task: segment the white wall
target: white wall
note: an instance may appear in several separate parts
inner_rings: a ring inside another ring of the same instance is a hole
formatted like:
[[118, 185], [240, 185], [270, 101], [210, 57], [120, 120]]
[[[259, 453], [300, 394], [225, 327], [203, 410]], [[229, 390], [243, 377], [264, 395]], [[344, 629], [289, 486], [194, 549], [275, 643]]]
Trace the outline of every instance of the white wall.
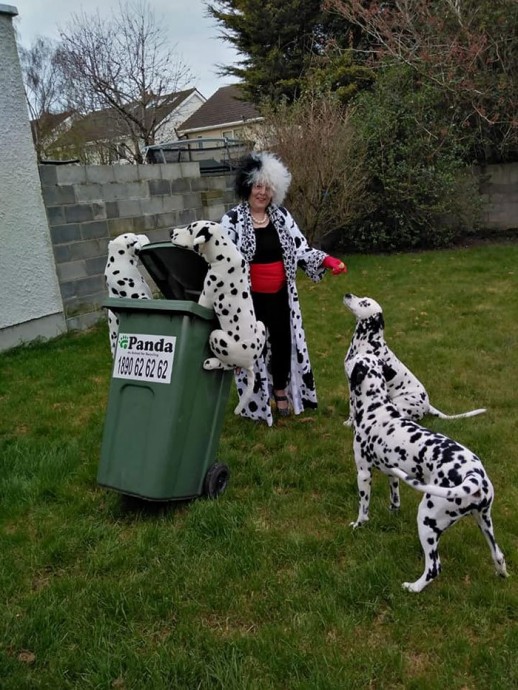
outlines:
[[192, 115], [206, 100], [198, 91], [194, 91], [174, 112], [171, 118], [167, 123], [160, 131], [155, 143], [166, 143], [176, 141], [178, 138], [175, 130]]
[[15, 41], [12, 19], [17, 13], [17, 8], [0, 3], [0, 300], [0, 351], [39, 337], [48, 338], [65, 332], [66, 328], [46, 214], [43, 202], [35, 152], [32, 140], [19, 60]]

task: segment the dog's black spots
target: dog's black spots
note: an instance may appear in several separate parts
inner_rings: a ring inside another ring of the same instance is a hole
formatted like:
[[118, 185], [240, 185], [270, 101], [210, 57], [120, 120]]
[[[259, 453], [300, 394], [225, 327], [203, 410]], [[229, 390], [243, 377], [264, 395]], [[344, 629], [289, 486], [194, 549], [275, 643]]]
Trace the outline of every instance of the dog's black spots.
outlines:
[[234, 288], [230, 290], [230, 294], [235, 297], [238, 293], [238, 292], [237, 288]]
[[430, 516], [425, 516], [423, 522], [424, 525], [429, 527], [436, 532], [437, 528], [437, 521], [433, 518]]
[[249, 293], [247, 291], [243, 291], [242, 294], [242, 298], [246, 300], [247, 299], [249, 298]]
[[120, 297], [127, 297], [127, 292], [125, 291], [120, 291], [119, 294]]
[[225, 258], [227, 258], [222, 254], [216, 256], [216, 261], [221, 261]]
[[119, 249], [118, 252], [119, 255], [123, 255], [125, 254], [125, 250], [123, 249]]
[[415, 443], [421, 439], [423, 434], [418, 432], [414, 434], [409, 438], [410, 443]]
[[447, 474], [448, 478], [452, 484], [457, 485], [461, 483], [462, 482], [462, 478], [458, 471], [459, 467], [459, 465], [458, 464], [449, 470]]

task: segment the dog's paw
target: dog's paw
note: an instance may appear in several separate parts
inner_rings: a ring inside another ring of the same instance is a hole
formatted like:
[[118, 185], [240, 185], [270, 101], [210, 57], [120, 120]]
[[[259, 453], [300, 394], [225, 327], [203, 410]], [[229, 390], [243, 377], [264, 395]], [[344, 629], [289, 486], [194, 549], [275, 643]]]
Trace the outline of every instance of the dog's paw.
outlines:
[[496, 565], [496, 571], [497, 575], [503, 578], [507, 578], [509, 577], [509, 573], [508, 573], [505, 560], [502, 558]]
[[367, 521], [367, 519], [363, 519], [365, 520], [359, 520], [352, 522], [348, 523], [350, 524], [348, 525], [354, 529], [356, 529], [364, 525]]
[[214, 357], [212, 358], [207, 358], [204, 362], [202, 367], [206, 370], [214, 370], [221, 369], [225, 368], [225, 365], [218, 359]]
[[351, 419], [350, 417], [342, 423], [346, 427], [352, 427], [353, 423], [352, 417]]
[[424, 585], [421, 585], [419, 580], [417, 581], [412, 583], [410, 582], [406, 582], [402, 583], [402, 588], [407, 591], [414, 593], [418, 593], [423, 590]]

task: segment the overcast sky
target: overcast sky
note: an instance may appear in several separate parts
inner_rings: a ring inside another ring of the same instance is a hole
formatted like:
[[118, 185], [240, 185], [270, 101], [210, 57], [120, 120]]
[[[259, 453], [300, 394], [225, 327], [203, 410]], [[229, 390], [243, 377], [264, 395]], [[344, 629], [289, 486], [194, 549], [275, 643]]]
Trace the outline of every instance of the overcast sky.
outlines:
[[[171, 41], [171, 45], [193, 73], [195, 80], [190, 86], [196, 87], [208, 99], [219, 87], [236, 82], [235, 78], [217, 76], [217, 64], [227, 65], [236, 63], [236, 52], [219, 37], [219, 29], [215, 22], [207, 17], [204, 0], [148, 0], [154, 10], [157, 21], [163, 19]], [[64, 28], [74, 13], [84, 12], [89, 15], [99, 9], [100, 14], [108, 16], [119, 8], [119, 0], [0, 0], [0, 2], [16, 7], [19, 15], [14, 21], [22, 46], [29, 47], [37, 36], [44, 36], [55, 40], [59, 38], [59, 27]]]

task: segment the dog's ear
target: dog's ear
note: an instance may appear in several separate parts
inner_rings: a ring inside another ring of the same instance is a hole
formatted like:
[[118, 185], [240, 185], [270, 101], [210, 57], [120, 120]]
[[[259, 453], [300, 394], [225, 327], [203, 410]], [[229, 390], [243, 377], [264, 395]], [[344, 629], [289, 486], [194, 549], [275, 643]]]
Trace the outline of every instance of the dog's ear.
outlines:
[[355, 388], [360, 385], [365, 378], [368, 370], [366, 366], [363, 362], [360, 361], [355, 364], [351, 373], [350, 382], [351, 388]]
[[390, 381], [395, 377], [397, 373], [393, 368], [386, 364], [382, 364], [382, 370], [385, 381], [389, 382]]
[[205, 243], [209, 240], [212, 235], [211, 231], [209, 226], [205, 226], [200, 230], [198, 231], [194, 239], [193, 244], [195, 246], [200, 245]]
[[373, 316], [373, 322], [379, 330], [383, 330], [385, 326], [384, 317], [382, 313], [378, 313], [374, 315]]

